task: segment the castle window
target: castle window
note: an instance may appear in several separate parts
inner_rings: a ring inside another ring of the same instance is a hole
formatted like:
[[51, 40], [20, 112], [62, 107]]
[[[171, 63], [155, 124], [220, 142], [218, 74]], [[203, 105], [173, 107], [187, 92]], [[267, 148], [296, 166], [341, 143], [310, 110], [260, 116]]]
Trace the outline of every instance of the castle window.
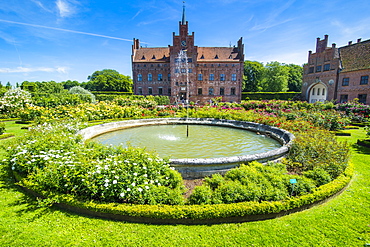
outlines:
[[139, 87], [138, 90], [138, 94], [140, 95], [144, 94], [143, 93], [142, 87]]
[[231, 95], [236, 95], [236, 89], [237, 88], [233, 87], [231, 89]]
[[367, 94], [359, 94], [358, 97], [359, 101], [358, 102], [363, 104], [367, 104], [366, 103]]
[[186, 73], [186, 69], [184, 68], [182, 68], [181, 71], [181, 73]]
[[179, 73], [179, 69], [176, 68], [175, 71], [175, 73]]
[[315, 95], [315, 88], [313, 88], [312, 91], [312, 95]]
[[215, 88], [211, 87], [209, 89], [209, 95], [214, 95], [214, 89]]
[[137, 81], [142, 81], [142, 74], [138, 74], [137, 77]]
[[201, 81], [203, 80], [203, 75], [202, 74], [198, 74], [198, 80]]
[[309, 67], [309, 72], [307, 73], [314, 73], [314, 67]]
[[192, 58], [188, 58], [188, 63], [191, 63], [192, 62]]
[[149, 87], [148, 90], [148, 94], [151, 95], [153, 94], [153, 90], [152, 87]]
[[369, 76], [361, 76], [361, 78], [360, 85], [364, 85], [368, 84], [368, 82]]
[[158, 81], [162, 81], [163, 79], [163, 78], [162, 74], [158, 74]]
[[220, 95], [224, 95], [225, 93], [225, 89], [226, 88], [222, 87], [220, 89]]
[[320, 95], [320, 88], [318, 88], [317, 91], [317, 95]]
[[163, 89], [164, 88], [160, 87], [158, 89], [158, 95], [163, 95]]
[[214, 81], [214, 74], [210, 74], [209, 76], [209, 80], [212, 81]]
[[323, 88], [322, 91], [322, 95], [325, 95], [325, 88]]
[[342, 85], [343, 86], [349, 86], [349, 78], [347, 77], [348, 78], [343, 78]]
[[171, 93], [171, 88], [168, 88], [168, 94], [170, 97]]
[[225, 74], [220, 74], [220, 81], [225, 81], [226, 77]]
[[316, 66], [316, 72], [321, 72], [322, 68], [322, 66], [320, 65], [318, 66]]
[[148, 75], [148, 81], [152, 81], [152, 74], [150, 72]]
[[188, 73], [192, 73], [192, 69], [188, 69]]
[[330, 69], [330, 64], [325, 64], [324, 67], [324, 71], [329, 71]]
[[343, 103], [348, 102], [348, 95], [340, 95], [340, 103]]
[[202, 95], [202, 88], [198, 88], [198, 95]]
[[172, 74], [168, 73], [168, 81], [171, 81], [171, 75]]
[[236, 74], [232, 74], [232, 81], [236, 81]]

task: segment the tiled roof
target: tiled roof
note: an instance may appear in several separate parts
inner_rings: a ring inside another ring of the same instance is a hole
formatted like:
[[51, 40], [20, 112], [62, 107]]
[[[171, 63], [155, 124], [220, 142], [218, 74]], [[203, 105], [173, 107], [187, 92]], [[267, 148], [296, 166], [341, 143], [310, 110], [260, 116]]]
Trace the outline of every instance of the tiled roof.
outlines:
[[[237, 48], [233, 47], [198, 47], [198, 55], [197, 60], [200, 62], [223, 62], [227, 61], [240, 60]], [[141, 48], [136, 50], [134, 55], [133, 62], [170, 62], [170, 49], [167, 47], [158, 47], [156, 48]]]
[[199, 62], [206, 61], [218, 62], [219, 61], [228, 61], [239, 60], [237, 48], [230, 47], [198, 47], [198, 55], [197, 59]]
[[168, 47], [161, 47], [157, 48], [141, 48], [137, 50], [136, 51], [133, 60], [133, 62], [169, 62], [170, 60], [170, 51]]
[[340, 56], [343, 70], [340, 72], [346, 72], [350, 71], [366, 69], [370, 69], [370, 39], [359, 43], [353, 44], [339, 48]]

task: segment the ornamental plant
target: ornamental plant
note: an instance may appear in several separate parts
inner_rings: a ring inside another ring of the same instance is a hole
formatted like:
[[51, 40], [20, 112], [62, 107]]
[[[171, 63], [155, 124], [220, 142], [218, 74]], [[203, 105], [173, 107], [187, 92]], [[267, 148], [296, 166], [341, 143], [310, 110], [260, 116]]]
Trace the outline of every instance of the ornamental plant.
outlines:
[[0, 100], [0, 113], [9, 117], [16, 117], [17, 112], [27, 107], [27, 105], [31, 103], [31, 95], [30, 93], [19, 88], [15, 88], [17, 89], [12, 89], [8, 90]]
[[103, 202], [119, 202], [139, 204], [183, 204], [183, 187], [181, 175], [169, 167], [168, 160], [160, 158], [154, 154], [149, 154], [145, 150], [136, 148], [108, 147], [92, 142], [85, 144], [75, 132], [83, 125], [63, 123], [55, 124], [46, 123], [33, 129], [25, 136], [13, 142], [7, 150], [7, 157], [3, 162], [10, 166], [13, 171], [20, 174], [22, 178], [19, 183], [39, 193], [52, 197], [58, 194], [68, 194], [83, 200], [93, 200]]

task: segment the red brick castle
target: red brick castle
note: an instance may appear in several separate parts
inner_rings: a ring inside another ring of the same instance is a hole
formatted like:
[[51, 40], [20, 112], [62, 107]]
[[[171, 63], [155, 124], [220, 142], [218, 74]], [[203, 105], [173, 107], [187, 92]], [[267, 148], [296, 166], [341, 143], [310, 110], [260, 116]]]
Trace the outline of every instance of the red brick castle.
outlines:
[[188, 34], [188, 21], [185, 20], [185, 7], [183, 7], [182, 21], [179, 22], [179, 35], [173, 34], [173, 44], [167, 47], [145, 48], [141, 47], [139, 39], [134, 39], [132, 50], [132, 64], [134, 87], [134, 93], [138, 95], [161, 95], [170, 96], [171, 102], [183, 102], [188, 100], [197, 103], [204, 103], [215, 97], [222, 97], [223, 101], [234, 102], [240, 102], [241, 96], [244, 64], [244, 46], [241, 38], [234, 47], [201, 47], [195, 46], [195, 38], [194, 33]]

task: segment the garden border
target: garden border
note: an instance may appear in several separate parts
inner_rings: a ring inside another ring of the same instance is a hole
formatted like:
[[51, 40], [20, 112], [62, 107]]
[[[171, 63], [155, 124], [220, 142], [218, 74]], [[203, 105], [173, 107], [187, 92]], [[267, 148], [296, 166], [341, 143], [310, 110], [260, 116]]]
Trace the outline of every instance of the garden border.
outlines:
[[202, 158], [186, 159], [170, 159], [170, 165], [182, 174], [184, 179], [189, 179], [202, 178], [217, 173], [224, 174], [229, 170], [238, 166], [241, 164], [256, 161], [263, 163], [269, 161], [277, 161], [287, 154], [290, 146], [295, 137], [288, 131], [275, 127], [257, 123], [244, 121], [207, 118], [154, 118], [152, 119], [144, 119], [130, 120], [106, 123], [89, 127], [79, 131], [78, 134], [82, 135], [83, 139], [87, 140], [102, 134], [105, 133], [115, 131], [121, 129], [151, 125], [184, 124], [209, 125], [243, 129], [245, 130], [252, 131], [268, 136], [278, 141], [282, 144], [282, 147], [267, 152], [250, 155], [234, 156], [218, 158], [210, 158], [206, 159]]
[[[186, 225], [205, 225], [229, 223], [239, 223], [272, 219], [277, 218], [293, 213], [302, 211], [324, 203], [334, 198], [339, 195], [349, 186], [354, 170], [353, 164], [350, 162], [343, 174], [331, 182], [320, 187], [312, 193], [297, 197], [289, 198], [282, 201], [262, 202], [247, 202], [228, 204], [200, 205], [186, 205], [182, 206], [176, 205], [133, 205], [129, 204], [125, 205], [114, 203], [102, 204], [91, 202], [83, 202], [68, 198], [60, 198], [62, 202], [54, 203], [56, 207], [75, 213], [83, 215], [119, 221], [125, 221], [135, 223], [142, 223], [160, 225], [175, 225], [179, 224]], [[46, 197], [24, 186], [20, 185], [23, 190], [36, 197], [42, 198]], [[13, 171], [16, 181], [20, 180], [19, 175]], [[119, 205], [124, 206], [121, 209]]]

